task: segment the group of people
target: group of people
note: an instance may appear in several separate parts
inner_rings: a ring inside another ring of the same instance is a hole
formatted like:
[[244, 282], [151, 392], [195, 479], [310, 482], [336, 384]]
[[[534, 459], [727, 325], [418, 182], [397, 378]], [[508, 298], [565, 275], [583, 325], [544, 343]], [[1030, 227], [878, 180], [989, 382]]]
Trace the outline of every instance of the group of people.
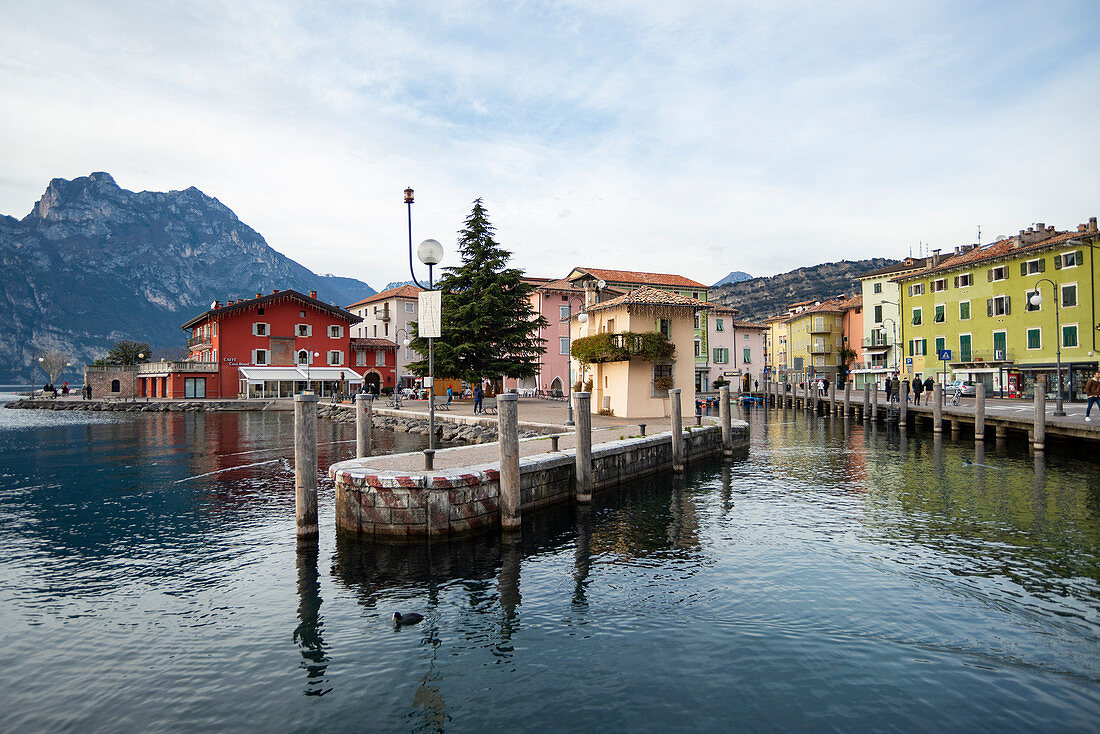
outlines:
[[[49, 395], [55, 398], [59, 395], [67, 397], [70, 393], [69, 383], [67, 381], [62, 384], [60, 391], [51, 383], [46, 383], [42, 390], [42, 395]], [[91, 385], [87, 383], [80, 388], [81, 396], [86, 400], [90, 400], [92, 395], [92, 390]]]
[[[924, 398], [924, 405], [930, 402], [934, 386], [934, 379], [930, 376], [922, 381], [919, 376], [914, 376], [910, 385], [911, 390], [907, 400], [917, 405], [921, 404], [922, 394]], [[900, 401], [901, 381], [896, 373], [886, 379], [885, 387], [887, 402], [896, 402]]]

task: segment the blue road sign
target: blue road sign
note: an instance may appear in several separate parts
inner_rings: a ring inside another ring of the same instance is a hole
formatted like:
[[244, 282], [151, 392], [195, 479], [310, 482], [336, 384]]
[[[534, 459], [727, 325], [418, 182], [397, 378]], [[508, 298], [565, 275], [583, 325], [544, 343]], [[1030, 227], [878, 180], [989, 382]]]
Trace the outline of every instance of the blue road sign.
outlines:
[[908, 365], [912, 365], [913, 363], [913, 359], [912, 357], [908, 357], [907, 359], [906, 357], [905, 363]]
[[938, 354], [940, 354], [938, 358], [942, 361], [946, 361], [951, 359], [951, 350], [946, 349], [944, 350], [940, 350]]

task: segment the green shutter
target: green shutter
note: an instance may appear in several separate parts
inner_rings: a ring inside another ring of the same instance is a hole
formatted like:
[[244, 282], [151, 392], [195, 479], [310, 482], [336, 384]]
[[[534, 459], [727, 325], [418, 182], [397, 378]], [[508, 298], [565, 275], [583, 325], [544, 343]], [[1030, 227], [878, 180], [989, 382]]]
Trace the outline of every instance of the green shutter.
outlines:
[[1021, 275], [1027, 276], [1025, 275], [1029, 274], [1027, 272], [1027, 264], [1026, 262], [1022, 262], [1020, 263], [1021, 271]]

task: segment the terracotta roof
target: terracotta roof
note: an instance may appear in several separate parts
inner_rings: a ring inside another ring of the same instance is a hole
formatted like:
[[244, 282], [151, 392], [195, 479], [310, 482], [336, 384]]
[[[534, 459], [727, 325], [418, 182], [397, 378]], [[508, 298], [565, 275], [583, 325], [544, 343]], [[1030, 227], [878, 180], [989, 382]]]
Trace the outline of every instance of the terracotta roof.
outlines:
[[566, 279], [571, 281], [587, 275], [611, 283], [620, 283], [634, 285], [651, 285], [692, 288], [692, 289], [709, 290], [708, 286], [680, 275], [588, 268], [577, 267], [572, 270]]
[[769, 328], [766, 324], [738, 321], [733, 322], [734, 327], [742, 329], [765, 330]]
[[238, 300], [231, 304], [220, 306], [202, 313], [183, 324], [180, 329], [187, 330], [209, 319], [254, 307], [281, 300], [291, 299], [346, 320], [352, 324], [361, 322], [362, 318], [336, 306], [331, 305], [317, 299], [292, 290], [280, 290], [254, 298]]
[[724, 305], [716, 304], [712, 304], [712, 309], [711, 313], [717, 315], [736, 315], [740, 310]]
[[570, 291], [582, 292], [581, 289], [577, 288], [569, 281], [565, 279], [557, 279], [553, 280], [547, 279], [547, 282], [536, 283], [539, 290]]
[[1019, 236], [1011, 237], [991, 244], [946, 257], [935, 267], [928, 267], [923, 270], [898, 276], [892, 280], [900, 281], [961, 268], [970, 267], [977, 264], [1015, 256], [1021, 253], [1035, 253], [1047, 248], [1065, 243], [1070, 240], [1081, 240], [1097, 236], [1086, 232], [1068, 231], [1058, 233], [1044, 240], [1020, 247], [1015, 246]]
[[419, 293], [423, 290], [414, 285], [406, 284], [376, 294], [365, 299], [359, 301], [348, 306], [349, 309], [364, 305], [394, 298], [402, 298], [417, 299]]
[[846, 309], [844, 304], [850, 299], [831, 299], [815, 306], [806, 309], [790, 316], [784, 320], [789, 321], [797, 319], [810, 314], [826, 312], [839, 313]]
[[842, 303], [844, 309], [848, 310], [849, 309], [862, 308], [863, 304], [863, 299], [862, 294], [852, 296]]
[[387, 349], [396, 349], [396, 344], [388, 339], [369, 337], [354, 337], [350, 339], [350, 345], [351, 349], [368, 349], [372, 348], [376, 349], [380, 348]]
[[711, 304], [673, 292], [647, 286], [643, 286], [635, 290], [605, 302], [598, 303], [588, 308], [587, 311], [600, 310], [625, 305], [646, 305], [670, 307], [684, 307], [699, 310], [712, 308]]
[[925, 267], [930, 258], [915, 258], [909, 257], [899, 263], [883, 267], [870, 272], [858, 277], [859, 280], [887, 275], [916, 269], [920, 269]]

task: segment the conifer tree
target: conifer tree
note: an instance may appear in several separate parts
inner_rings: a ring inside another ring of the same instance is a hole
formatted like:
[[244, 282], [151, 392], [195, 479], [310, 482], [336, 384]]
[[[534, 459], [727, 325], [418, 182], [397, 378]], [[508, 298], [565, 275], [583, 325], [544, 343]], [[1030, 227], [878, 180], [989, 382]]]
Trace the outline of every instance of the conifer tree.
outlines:
[[[436, 286], [442, 291], [441, 337], [434, 340], [435, 375], [442, 378], [458, 378], [472, 381], [502, 377], [520, 378], [536, 376], [539, 370], [539, 358], [545, 351], [544, 340], [538, 336], [539, 330], [549, 325], [546, 319], [534, 311], [528, 299], [536, 287], [522, 280], [522, 270], [506, 267], [512, 255], [493, 239], [495, 232], [479, 197], [459, 234], [458, 243], [461, 265], [447, 268]], [[409, 365], [409, 369], [419, 375], [427, 375], [427, 339], [415, 338], [410, 345], [425, 357]]]

